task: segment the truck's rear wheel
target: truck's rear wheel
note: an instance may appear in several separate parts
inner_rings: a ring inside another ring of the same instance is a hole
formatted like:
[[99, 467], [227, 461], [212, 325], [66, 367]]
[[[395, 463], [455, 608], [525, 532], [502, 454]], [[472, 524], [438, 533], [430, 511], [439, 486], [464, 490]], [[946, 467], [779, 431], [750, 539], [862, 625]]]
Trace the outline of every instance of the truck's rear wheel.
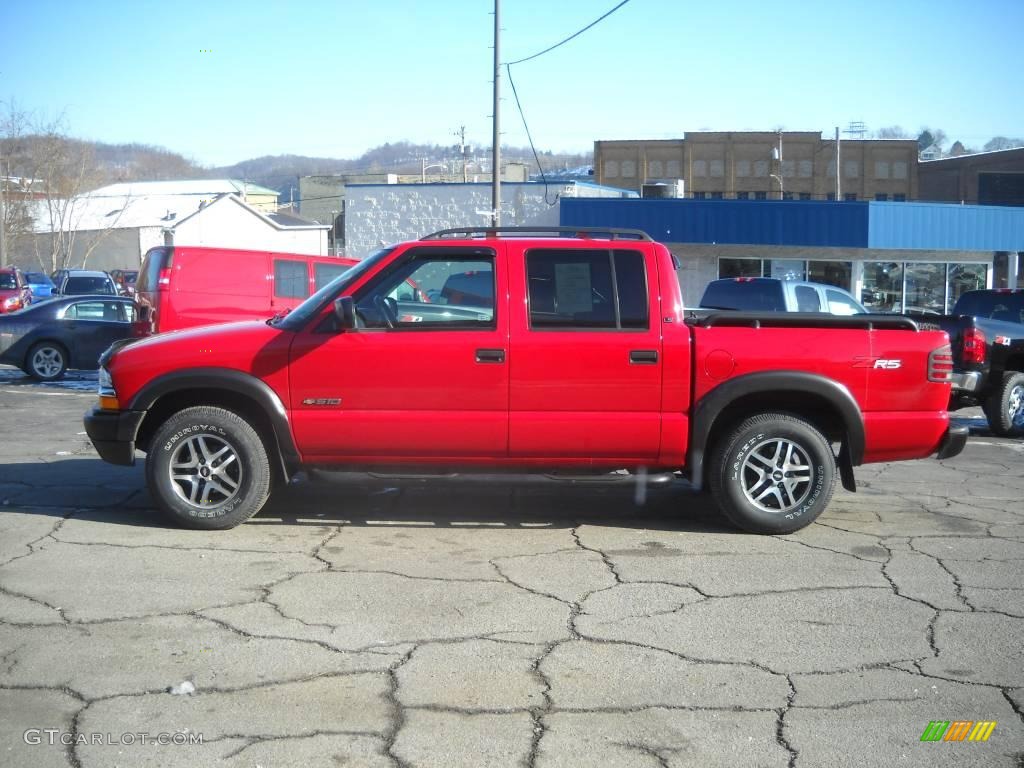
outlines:
[[834, 490], [836, 470], [835, 461], [830, 444], [816, 428], [801, 418], [785, 413], [768, 413], [747, 418], [717, 444], [711, 457], [710, 486], [713, 496], [727, 519], [738, 527], [755, 533], [774, 534], [790, 533], [812, 523], [827, 506]]
[[983, 409], [992, 432], [1001, 436], [1014, 436], [1024, 434], [1024, 373], [1008, 371], [1003, 373], [1002, 379], [985, 401]]
[[147, 483], [151, 494], [161, 509], [176, 522], [187, 527], [201, 529], [224, 529], [237, 526], [260, 510], [269, 496], [271, 473], [267, 451], [257, 431], [236, 413], [218, 407], [202, 406], [185, 409], [173, 415], [156, 430], [150, 444], [146, 464]]

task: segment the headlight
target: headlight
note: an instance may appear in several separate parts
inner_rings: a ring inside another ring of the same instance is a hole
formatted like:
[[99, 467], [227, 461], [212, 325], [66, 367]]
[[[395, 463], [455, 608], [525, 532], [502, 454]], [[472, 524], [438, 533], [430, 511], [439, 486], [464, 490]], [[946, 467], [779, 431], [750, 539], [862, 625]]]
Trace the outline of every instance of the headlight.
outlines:
[[107, 410], [120, 410], [116, 392], [110, 375], [106, 368], [101, 366], [99, 369], [98, 382], [98, 390], [100, 405], [101, 408]]

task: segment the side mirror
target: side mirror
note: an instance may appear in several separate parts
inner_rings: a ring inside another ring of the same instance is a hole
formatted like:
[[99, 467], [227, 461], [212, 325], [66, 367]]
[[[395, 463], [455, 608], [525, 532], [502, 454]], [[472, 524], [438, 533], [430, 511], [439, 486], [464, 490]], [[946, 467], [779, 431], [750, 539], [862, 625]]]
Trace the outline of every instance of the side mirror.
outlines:
[[348, 296], [343, 296], [334, 301], [334, 313], [338, 322], [338, 328], [341, 330], [350, 330], [356, 328], [356, 319], [353, 299]]

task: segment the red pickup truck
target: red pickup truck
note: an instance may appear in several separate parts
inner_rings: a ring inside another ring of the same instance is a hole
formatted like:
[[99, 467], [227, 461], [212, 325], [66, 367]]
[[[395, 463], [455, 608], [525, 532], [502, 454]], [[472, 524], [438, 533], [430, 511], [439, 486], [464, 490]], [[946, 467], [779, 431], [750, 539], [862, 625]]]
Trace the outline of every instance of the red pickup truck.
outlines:
[[635, 230], [449, 230], [381, 250], [319, 290], [286, 316], [175, 332], [112, 347], [101, 360], [99, 404], [84, 419], [98, 453], [110, 463], [133, 464], [137, 449], [147, 453], [147, 481], [154, 500], [178, 523], [199, 529], [231, 528], [262, 508], [273, 486], [301, 468], [370, 469], [408, 474], [509, 470], [586, 476], [629, 469], [663, 480], [680, 471], [698, 490], [708, 486], [725, 516], [739, 527], [761, 533], [789, 533], [812, 522], [828, 504], [838, 475], [846, 489], [855, 490], [853, 467], [864, 463], [957, 455], [968, 432], [949, 423], [951, 352], [945, 332], [922, 329], [909, 317], [688, 311], [681, 300], [674, 255]]

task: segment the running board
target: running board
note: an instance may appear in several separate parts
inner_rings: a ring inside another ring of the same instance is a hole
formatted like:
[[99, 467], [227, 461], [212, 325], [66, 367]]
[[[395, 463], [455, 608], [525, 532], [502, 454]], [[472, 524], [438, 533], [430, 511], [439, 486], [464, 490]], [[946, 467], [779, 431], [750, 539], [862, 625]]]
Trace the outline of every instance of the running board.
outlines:
[[453, 471], [430, 473], [402, 471], [382, 471], [378, 468], [368, 469], [311, 467], [319, 478], [330, 480], [353, 480], [360, 476], [378, 480], [406, 481], [410, 482], [443, 481], [459, 483], [544, 483], [610, 485], [634, 485], [641, 482], [650, 485], [667, 485], [679, 478], [674, 472], [642, 473], [619, 472], [605, 473], [573, 473], [551, 472], [546, 473]]

